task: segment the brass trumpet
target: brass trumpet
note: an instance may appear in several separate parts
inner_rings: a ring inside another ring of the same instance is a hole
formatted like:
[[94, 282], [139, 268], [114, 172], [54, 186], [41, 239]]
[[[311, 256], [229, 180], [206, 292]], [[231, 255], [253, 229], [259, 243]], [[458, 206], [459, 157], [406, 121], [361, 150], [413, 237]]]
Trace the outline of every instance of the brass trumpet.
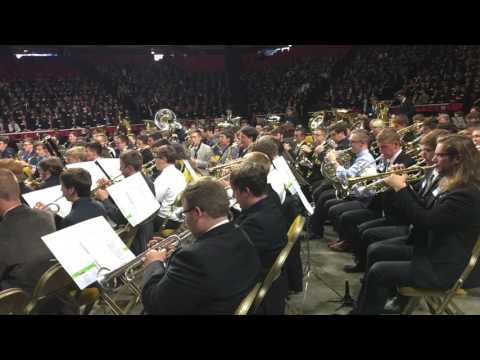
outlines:
[[181, 242], [191, 236], [190, 230], [187, 230], [179, 234], [172, 235], [160, 241], [139, 255], [134, 259], [114, 271], [109, 272], [105, 276], [101, 277], [101, 271], [108, 271], [110, 269], [102, 268], [98, 271], [101, 278], [99, 282], [102, 286], [108, 289], [111, 288], [117, 288], [117, 284], [118, 280], [125, 283], [132, 283], [138, 274], [143, 271], [143, 265], [144, 261], [143, 259], [148, 251], [152, 250], [156, 250], [176, 248], [181, 244]]
[[240, 165], [245, 159], [241, 158], [234, 160], [227, 163], [215, 166], [208, 168], [208, 172], [213, 176], [217, 178], [220, 177], [225, 177], [225, 175], [231, 171], [233, 167]]
[[408, 168], [390, 171], [373, 175], [349, 178], [339, 183], [336, 187], [336, 194], [338, 199], [343, 199], [350, 195], [356, 187], [357, 188], [362, 191], [368, 190], [372, 190], [376, 193], [382, 192], [387, 190], [387, 187], [384, 182], [387, 177], [394, 174], [407, 174], [407, 183], [415, 182], [420, 180], [425, 176], [426, 172], [433, 169], [436, 165], [425, 166], [414, 165]]
[[152, 160], [142, 165], [142, 171], [147, 177], [151, 175], [151, 174], [154, 170], [156, 167], [156, 163], [155, 159]]

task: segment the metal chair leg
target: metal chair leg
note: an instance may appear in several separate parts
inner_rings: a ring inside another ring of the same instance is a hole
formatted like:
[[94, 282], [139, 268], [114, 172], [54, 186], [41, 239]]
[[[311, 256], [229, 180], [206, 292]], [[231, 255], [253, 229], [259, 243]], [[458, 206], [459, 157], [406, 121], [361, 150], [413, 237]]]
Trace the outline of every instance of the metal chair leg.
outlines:
[[420, 301], [420, 298], [412, 297], [410, 297], [409, 301], [406, 306], [403, 312], [402, 311], [402, 315], [411, 315], [418, 305]]

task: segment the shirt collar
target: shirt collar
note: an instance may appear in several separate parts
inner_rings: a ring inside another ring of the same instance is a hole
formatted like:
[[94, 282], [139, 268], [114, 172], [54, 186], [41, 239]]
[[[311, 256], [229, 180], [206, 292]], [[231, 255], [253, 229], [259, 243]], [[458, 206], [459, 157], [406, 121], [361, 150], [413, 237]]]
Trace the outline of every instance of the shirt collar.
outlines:
[[402, 151], [402, 149], [400, 149], [391, 159], [387, 160], [390, 165], [394, 163]]
[[208, 233], [210, 231], [218, 227], [227, 223], [229, 223], [229, 221], [230, 220], [226, 219], [222, 221], [221, 221], [218, 223], [209, 228], [206, 232]]

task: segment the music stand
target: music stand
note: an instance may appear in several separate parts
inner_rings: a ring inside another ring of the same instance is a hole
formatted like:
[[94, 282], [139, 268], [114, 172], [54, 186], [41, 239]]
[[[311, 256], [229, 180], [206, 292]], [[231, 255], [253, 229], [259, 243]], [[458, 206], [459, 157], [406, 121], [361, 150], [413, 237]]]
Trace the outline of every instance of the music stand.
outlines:
[[327, 288], [333, 292], [338, 296], [338, 300], [329, 300], [328, 303], [340, 303], [340, 305], [335, 311], [335, 312], [339, 310], [344, 307], [350, 307], [354, 306], [354, 300], [350, 294], [348, 281], [346, 279], [345, 286], [345, 293], [346, 294], [342, 295], [328, 284], [317, 272], [313, 269], [311, 261], [310, 240], [311, 236], [310, 227], [310, 216], [306, 216], [306, 235], [305, 235], [307, 251], [307, 258], [306, 265], [304, 271], [305, 283], [304, 290], [304, 294], [302, 302], [302, 315], [304, 311], [306, 298], [308, 293], [308, 289], [310, 278], [312, 275], [318, 280], [322, 282]]

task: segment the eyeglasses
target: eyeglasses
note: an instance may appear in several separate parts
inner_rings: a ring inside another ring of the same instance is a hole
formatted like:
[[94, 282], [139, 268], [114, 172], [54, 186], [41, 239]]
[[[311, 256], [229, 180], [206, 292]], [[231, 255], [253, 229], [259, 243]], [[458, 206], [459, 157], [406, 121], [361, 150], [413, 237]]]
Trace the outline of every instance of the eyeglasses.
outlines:
[[180, 213], [183, 215], [184, 215], [194, 210], [196, 208], [194, 207], [186, 210], [184, 210]]

